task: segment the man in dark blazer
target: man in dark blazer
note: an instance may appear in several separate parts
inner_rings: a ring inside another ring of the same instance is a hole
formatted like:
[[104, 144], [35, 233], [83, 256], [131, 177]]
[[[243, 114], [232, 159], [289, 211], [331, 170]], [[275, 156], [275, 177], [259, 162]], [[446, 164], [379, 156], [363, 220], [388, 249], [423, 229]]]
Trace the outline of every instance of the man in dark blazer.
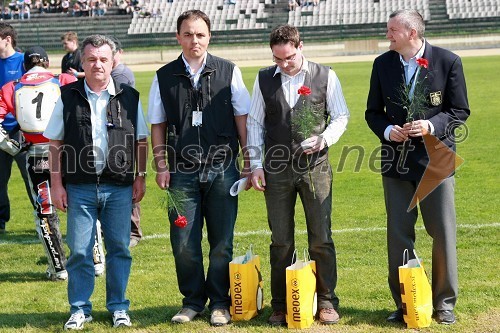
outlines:
[[[368, 125], [381, 141], [381, 169], [387, 217], [387, 232], [389, 273], [388, 280], [391, 292], [398, 309], [386, 319], [391, 322], [403, 322], [403, 307], [400, 291], [398, 268], [402, 263], [403, 252], [406, 248], [412, 253], [415, 240], [415, 225], [418, 214], [413, 198], [419, 188], [429, 189], [426, 197], [419, 197], [419, 206], [427, 233], [433, 238], [432, 259], [432, 287], [434, 314], [436, 321], [443, 324], [453, 324], [455, 320], [454, 309], [458, 292], [456, 241], [456, 220], [454, 198], [455, 128], [464, 123], [470, 113], [461, 59], [451, 52], [431, 45], [423, 38], [425, 27], [422, 16], [416, 10], [398, 10], [389, 16], [386, 37], [390, 42], [390, 50], [375, 59], [373, 66], [365, 116]], [[401, 92], [406, 85], [410, 98], [419, 94], [423, 97], [423, 106], [414, 114], [408, 114]], [[424, 144], [430, 141], [434, 144]]]

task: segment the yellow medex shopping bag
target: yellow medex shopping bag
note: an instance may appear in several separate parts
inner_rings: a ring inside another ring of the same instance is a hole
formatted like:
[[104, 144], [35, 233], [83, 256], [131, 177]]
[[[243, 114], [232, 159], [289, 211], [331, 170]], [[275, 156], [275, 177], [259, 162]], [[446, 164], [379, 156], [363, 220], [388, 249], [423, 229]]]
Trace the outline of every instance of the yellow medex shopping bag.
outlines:
[[403, 303], [403, 317], [408, 328], [420, 328], [430, 326], [433, 308], [432, 299], [432, 291], [422, 262], [419, 260], [415, 250], [413, 251], [416, 259], [409, 260], [408, 250], [406, 249], [403, 255], [403, 265], [399, 267], [399, 277], [402, 301]]
[[233, 321], [244, 320], [248, 320], [256, 316], [263, 306], [263, 282], [260, 267], [260, 260], [259, 255], [254, 255], [251, 247], [245, 255], [234, 258], [229, 264], [230, 284], [230, 289], [231, 301], [230, 312]]
[[292, 261], [292, 265], [286, 268], [286, 293], [287, 313], [286, 317], [288, 328], [308, 328], [314, 323], [317, 307], [316, 284], [316, 262], [306, 257], [303, 261], [298, 259], [293, 262], [296, 257], [296, 250]]

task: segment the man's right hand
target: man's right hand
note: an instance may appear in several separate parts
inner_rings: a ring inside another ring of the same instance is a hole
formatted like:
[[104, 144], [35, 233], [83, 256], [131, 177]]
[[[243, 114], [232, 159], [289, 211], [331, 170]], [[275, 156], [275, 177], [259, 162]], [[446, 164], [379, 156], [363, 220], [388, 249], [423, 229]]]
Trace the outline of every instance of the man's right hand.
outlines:
[[164, 190], [168, 188], [169, 187], [170, 179], [170, 175], [169, 171], [164, 171], [162, 172], [158, 172], [156, 175], [156, 181], [160, 189]]
[[252, 172], [251, 177], [251, 181], [254, 188], [258, 191], [264, 191], [266, 185], [264, 171], [262, 168], [257, 168]]
[[65, 188], [61, 185], [55, 185], [55, 187], [52, 183], [51, 188], [51, 199], [52, 201], [54, 206], [58, 209], [64, 212], [66, 212], [67, 204], [67, 194]]

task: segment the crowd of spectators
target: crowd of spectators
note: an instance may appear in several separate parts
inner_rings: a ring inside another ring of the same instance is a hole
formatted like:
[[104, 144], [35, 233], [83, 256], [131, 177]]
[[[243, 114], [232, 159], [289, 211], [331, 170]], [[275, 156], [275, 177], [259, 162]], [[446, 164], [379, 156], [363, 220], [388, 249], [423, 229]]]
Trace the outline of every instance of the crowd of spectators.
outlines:
[[9, 3], [1, 8], [0, 15], [0, 19], [4, 20], [13, 19], [30, 19], [33, 14], [60, 13], [62, 15], [78, 17], [96, 17], [105, 15], [107, 11], [108, 7], [120, 6], [129, 1], [123, 0], [45, 0], [11, 0]]
[[[161, 14], [158, 9], [159, 8], [153, 7], [155, 8], [150, 8], [150, 6], [147, 6], [145, 0], [119, 0], [118, 2], [119, 14], [130, 15], [134, 17], [154, 17], [161, 16]], [[173, 2], [173, 0], [170, 0], [166, 2]]]
[[296, 9], [298, 7], [317, 6], [319, 4], [319, 0], [289, 0], [289, 10], [292, 11]]
[[[30, 0], [11, 0], [7, 5], [3, 6], [0, 13], [0, 17], [2, 20], [13, 19], [30, 19], [31, 15], [31, 11], [32, 1]], [[4, 5], [7, 2], [3, 2]]]
[[[158, 17], [162, 15], [161, 11], [157, 7], [147, 6], [149, 1], [143, 0], [12, 0], [8, 3], [4, 2], [5, 6], [0, 6], [0, 20], [29, 19], [34, 15], [37, 16], [49, 13], [56, 13], [67, 16], [74, 17], [97, 17], [104, 16], [110, 7], [117, 8], [120, 15], [129, 15], [133, 17]], [[175, 0], [164, 0], [167, 2], [172, 2]]]

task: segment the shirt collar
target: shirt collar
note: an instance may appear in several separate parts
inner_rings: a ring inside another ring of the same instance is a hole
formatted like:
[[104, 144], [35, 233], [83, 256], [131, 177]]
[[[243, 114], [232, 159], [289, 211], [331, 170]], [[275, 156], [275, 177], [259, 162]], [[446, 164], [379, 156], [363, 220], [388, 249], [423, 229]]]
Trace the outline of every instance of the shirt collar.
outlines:
[[412, 62], [416, 62], [416, 59], [422, 58], [425, 50], [425, 39], [423, 39], [422, 47], [420, 49], [416, 54], [416, 55], [411, 58], [410, 58], [408, 62], [406, 62], [401, 54], [399, 55], [401, 63], [405, 66], [410, 64]]
[[[183, 52], [182, 55], [182, 59], [186, 67], [186, 69], [188, 72], [188, 74], [191, 74], [191, 68], [189, 64], [184, 56]], [[201, 72], [204, 68], [206, 66], [207, 56], [207, 52], [205, 52], [204, 57], [203, 55], [204, 59], [202, 65], [198, 71], [199, 72]], [[196, 74], [195, 72], [194, 74]]]
[[111, 77], [108, 83], [108, 84], [104, 90], [98, 93], [91, 90], [89, 86], [87, 84], [86, 80], [84, 80], [84, 86], [86, 94], [89, 96], [89, 94], [93, 94], [100, 95], [100, 93], [104, 92], [104, 91], [108, 93], [110, 96], [114, 96], [116, 93], [116, 91], [113, 79]]
[[[307, 73], [305, 72], [309, 72], [309, 63], [305, 57], [303, 55], [302, 57], [303, 61], [302, 66], [298, 73], [295, 76], [302, 72]], [[282, 73], [281, 69], [279, 66], [275, 66], [277, 67], [274, 74], [273, 73], [273, 77], [277, 75], [278, 74], [289, 76], [288, 74]]]

